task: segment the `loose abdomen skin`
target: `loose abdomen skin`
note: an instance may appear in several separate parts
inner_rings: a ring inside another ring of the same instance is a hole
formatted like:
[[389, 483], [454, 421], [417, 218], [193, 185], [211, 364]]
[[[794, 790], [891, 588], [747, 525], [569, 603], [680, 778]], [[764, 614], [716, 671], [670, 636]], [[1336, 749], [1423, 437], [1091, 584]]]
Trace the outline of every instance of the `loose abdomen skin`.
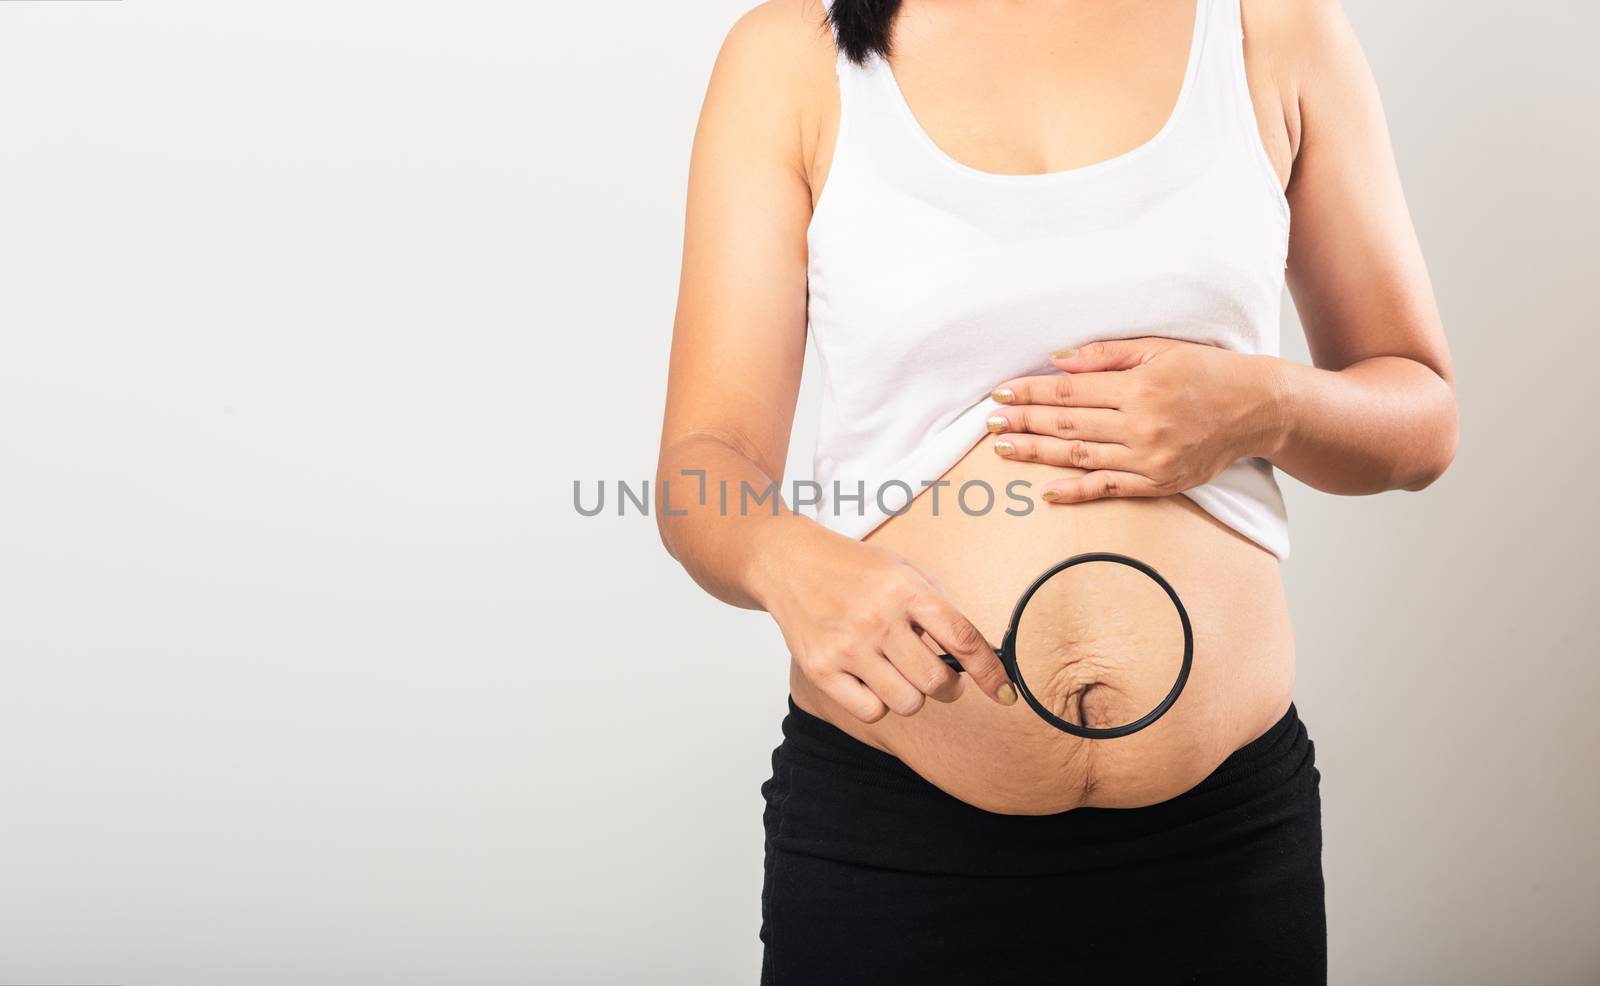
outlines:
[[[1103, 551], [1128, 555], [1152, 565], [1174, 586], [1190, 615], [1196, 640], [1192, 672], [1180, 699], [1161, 720], [1131, 736], [1110, 740], [1081, 740], [1047, 725], [1024, 703], [1000, 707], [969, 682], [953, 703], [927, 702], [917, 714], [865, 724], [829, 700], [791, 666], [791, 686], [796, 703], [861, 740], [895, 755], [945, 792], [985, 810], [1014, 814], [1047, 814], [1082, 806], [1135, 807], [1161, 802], [1192, 788], [1236, 749], [1263, 733], [1287, 711], [1294, 685], [1294, 646], [1279, 567], [1276, 557], [1215, 520], [1185, 497], [1113, 499], [1073, 505], [1051, 505], [1036, 499], [1043, 484], [1073, 471], [1002, 459], [984, 439], [945, 474], [937, 515], [929, 492], [867, 536], [869, 542], [895, 551], [937, 580], [950, 600], [994, 643], [999, 644], [1018, 596], [1038, 574], [1069, 555]], [[1033, 689], [1050, 705], [1081, 698], [1089, 715], [1120, 715], [1115, 702], [1139, 674], [1135, 654], [1155, 648], [1171, 668], [1173, 610], [1163, 595], [1102, 578], [1106, 591], [1058, 593], [1028, 606], [1029, 631], [1080, 642], [1079, 650], [1102, 656]], [[958, 508], [953, 492], [974, 479], [988, 484], [997, 493], [995, 508], [974, 516]], [[1026, 479], [1035, 508], [1026, 516], [1007, 515], [1006, 484]]]

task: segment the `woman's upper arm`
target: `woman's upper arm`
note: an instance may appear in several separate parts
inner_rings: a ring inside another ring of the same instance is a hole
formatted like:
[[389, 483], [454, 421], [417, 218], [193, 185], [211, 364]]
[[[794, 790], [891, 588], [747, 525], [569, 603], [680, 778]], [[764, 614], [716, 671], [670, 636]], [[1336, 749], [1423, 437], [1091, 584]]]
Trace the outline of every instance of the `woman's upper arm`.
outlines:
[[[807, 88], [806, 59], [813, 54], [822, 10], [814, 1], [775, 0], [747, 13], [731, 30], [716, 59], [695, 135], [690, 165], [680, 290], [674, 328], [662, 451], [688, 437], [707, 437], [725, 442], [747, 455], [773, 479], [781, 478], [803, 363], [806, 326], [806, 231], [813, 203], [806, 176], [802, 120]], [[816, 10], [816, 19], [806, 20], [803, 8]]]
[[1316, 366], [1337, 370], [1375, 356], [1402, 356], [1426, 365], [1448, 382], [1451, 378], [1450, 359], [1430, 281], [1403, 194], [1377, 86], [1352, 29], [1336, 0], [1295, 0], [1264, 16], [1292, 85], [1288, 115], [1298, 117], [1299, 145], [1287, 191], [1292, 215], [1287, 278]]

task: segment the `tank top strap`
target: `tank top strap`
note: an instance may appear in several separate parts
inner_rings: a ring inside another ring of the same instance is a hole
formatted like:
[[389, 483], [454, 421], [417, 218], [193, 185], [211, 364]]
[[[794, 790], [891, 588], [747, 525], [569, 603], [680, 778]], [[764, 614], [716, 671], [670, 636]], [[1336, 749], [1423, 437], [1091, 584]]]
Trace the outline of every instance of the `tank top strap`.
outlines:
[[827, 19], [827, 25], [832, 35], [836, 53], [836, 69], [842, 79], [849, 67], [853, 66], [839, 41], [839, 30], [837, 24], [833, 21], [834, 9], [839, 0], [822, 0]]
[[827, 12], [829, 29], [832, 33], [836, 54], [836, 70], [840, 78], [841, 87], [847, 84], [846, 79], [862, 77], [869, 74], [880, 56], [875, 53], [869, 54], [863, 64], [859, 65], [850, 60], [839, 40], [839, 29], [833, 21], [833, 9], [840, 0], [824, 0], [824, 6]]
[[1209, 101], [1220, 115], [1219, 121], [1231, 130], [1242, 125], [1246, 136], [1254, 137], [1258, 132], [1246, 75], [1243, 49], [1244, 39], [1241, 12], [1241, 0], [1199, 0], [1202, 6], [1209, 7], [1200, 74], [1202, 83], [1209, 92]]
[[[860, 64], [851, 60], [837, 39], [838, 31], [829, 21], [834, 32], [839, 103], [839, 121], [827, 185], [848, 185], [851, 173], [863, 168], [904, 181], [906, 170], [922, 167], [923, 148], [916, 146], [920, 131], [910, 113], [898, 103], [899, 90], [886, 59], [878, 52], [869, 52]], [[825, 0], [830, 12], [836, 0]]]
[[1201, 0], [1212, 8], [1208, 13], [1209, 19], [1219, 40], [1226, 40], [1230, 42], [1241, 42], [1243, 37], [1241, 5], [1242, 0]]
[[1276, 210], [1286, 222], [1288, 208], [1279, 179], [1263, 144], [1246, 71], [1241, 0], [1199, 0], [1206, 17], [1206, 29], [1195, 84], [1200, 91], [1192, 109], [1200, 119], [1195, 121], [1195, 130], [1206, 140], [1230, 146], [1243, 155], [1250, 170], [1257, 172], [1263, 191], [1276, 203]]

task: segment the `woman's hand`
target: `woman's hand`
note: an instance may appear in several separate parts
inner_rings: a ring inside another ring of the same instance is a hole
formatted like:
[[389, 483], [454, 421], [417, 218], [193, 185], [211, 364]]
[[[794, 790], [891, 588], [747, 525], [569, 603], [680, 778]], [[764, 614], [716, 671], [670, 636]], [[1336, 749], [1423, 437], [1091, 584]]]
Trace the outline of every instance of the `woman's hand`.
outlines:
[[952, 702], [962, 693], [961, 676], [945, 665], [921, 636], [924, 632], [958, 660], [977, 685], [1000, 705], [1013, 705], [1018, 697], [993, 649], [929, 578], [893, 552], [816, 528], [805, 533], [805, 543], [769, 547], [758, 597], [778, 623], [790, 651], [804, 675], [826, 695], [863, 722], [874, 723], [891, 711], [905, 717], [920, 711], [926, 698]]
[[1105, 497], [1166, 496], [1203, 485], [1240, 458], [1269, 454], [1276, 446], [1281, 431], [1275, 358], [1235, 353], [1204, 345], [1156, 337], [1098, 342], [1051, 355], [1061, 374], [1020, 378], [1002, 383], [992, 396], [1003, 405], [988, 422], [989, 430], [997, 436], [995, 451], [1005, 457], [1085, 470], [1085, 474], [1045, 484], [1040, 495], [1050, 503], [1076, 503]]

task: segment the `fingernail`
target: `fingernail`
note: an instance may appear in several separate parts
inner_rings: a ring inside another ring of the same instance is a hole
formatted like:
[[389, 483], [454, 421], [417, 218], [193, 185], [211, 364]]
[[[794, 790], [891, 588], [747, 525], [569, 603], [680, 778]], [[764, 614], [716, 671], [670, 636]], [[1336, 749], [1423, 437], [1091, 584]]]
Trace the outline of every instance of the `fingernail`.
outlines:
[[1058, 490], [1052, 489], [1046, 489], [1041, 494], [1042, 498], [1047, 501], [1054, 502], [1061, 498], [1061, 494]]
[[1051, 357], [1055, 359], [1061, 359], [1063, 360], [1072, 358], [1076, 353], [1076, 348], [1068, 348], [1055, 351], [1051, 353]]
[[991, 395], [992, 399], [1000, 403], [1010, 403], [1015, 397], [1014, 392], [1009, 388], [1000, 388], [993, 391]]
[[1011, 683], [1008, 682], [1001, 685], [997, 691], [997, 695], [1002, 705], [1007, 706], [1013, 706], [1017, 700], [1017, 692]]
[[994, 416], [987, 419], [986, 424], [987, 428], [990, 433], [1000, 433], [1006, 431], [1009, 426], [1008, 420], [1002, 416]]
[[1015, 449], [1012, 443], [1008, 441], [1001, 440], [994, 443], [994, 451], [1001, 456], [1009, 456], [1014, 454]]

